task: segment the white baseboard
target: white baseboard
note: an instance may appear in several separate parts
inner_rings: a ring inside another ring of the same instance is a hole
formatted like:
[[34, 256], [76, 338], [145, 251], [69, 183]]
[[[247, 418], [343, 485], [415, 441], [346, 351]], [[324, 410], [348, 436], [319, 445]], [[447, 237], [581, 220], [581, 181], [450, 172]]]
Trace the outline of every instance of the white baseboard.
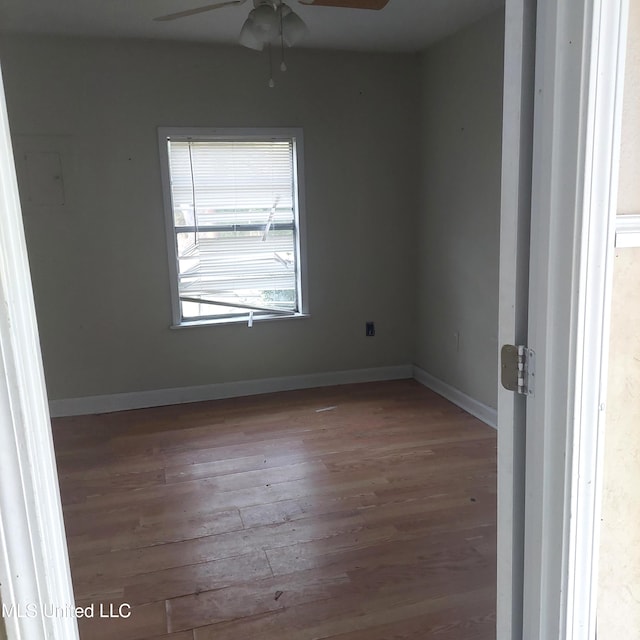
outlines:
[[345, 384], [391, 380], [412, 378], [415, 370], [410, 364], [385, 367], [341, 371], [223, 383], [189, 387], [174, 388], [55, 400], [49, 402], [51, 417], [86, 415], [211, 400], [275, 392]]
[[413, 378], [422, 384], [482, 421], [493, 428], [497, 430], [497, 410], [490, 407], [474, 399], [430, 374], [415, 365], [413, 368]]
[[413, 378], [419, 382], [492, 427], [497, 428], [497, 411], [481, 403], [416, 366], [408, 365], [330, 372], [195, 386], [54, 400], [49, 403], [51, 417], [58, 417], [97, 414], [102, 413], [245, 396], [318, 387], [357, 383]]

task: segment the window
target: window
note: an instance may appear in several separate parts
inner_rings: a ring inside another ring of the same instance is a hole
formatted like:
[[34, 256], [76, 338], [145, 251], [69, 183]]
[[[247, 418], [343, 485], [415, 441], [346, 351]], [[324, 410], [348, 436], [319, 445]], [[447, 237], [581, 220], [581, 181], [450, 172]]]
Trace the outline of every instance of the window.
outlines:
[[303, 315], [306, 310], [303, 301], [304, 268], [300, 222], [302, 135], [301, 130], [229, 130], [171, 129], [161, 128], [159, 132], [168, 240], [174, 320], [176, 325], [239, 320], [249, 320]]

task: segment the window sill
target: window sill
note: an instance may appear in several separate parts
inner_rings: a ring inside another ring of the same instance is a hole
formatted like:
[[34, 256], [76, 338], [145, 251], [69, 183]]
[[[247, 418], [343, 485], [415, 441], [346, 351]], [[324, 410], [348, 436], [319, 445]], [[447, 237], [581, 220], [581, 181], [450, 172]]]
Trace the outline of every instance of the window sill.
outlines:
[[[245, 325], [249, 328], [249, 315], [230, 318], [211, 319], [187, 321], [176, 324], [170, 325], [169, 329], [177, 330], [201, 327], [205, 327], [225, 325]], [[311, 314], [305, 313], [300, 313], [286, 316], [277, 314], [253, 318], [253, 324], [265, 322], [287, 320], [309, 318]]]

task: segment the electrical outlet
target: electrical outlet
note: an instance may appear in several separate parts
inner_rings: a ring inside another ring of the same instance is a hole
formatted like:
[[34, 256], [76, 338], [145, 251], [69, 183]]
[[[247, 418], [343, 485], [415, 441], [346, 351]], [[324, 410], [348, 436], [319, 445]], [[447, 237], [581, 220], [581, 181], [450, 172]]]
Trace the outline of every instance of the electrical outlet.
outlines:
[[366, 326], [365, 333], [366, 337], [374, 337], [375, 335], [375, 323], [372, 321], [368, 321], [367, 323], [366, 321]]

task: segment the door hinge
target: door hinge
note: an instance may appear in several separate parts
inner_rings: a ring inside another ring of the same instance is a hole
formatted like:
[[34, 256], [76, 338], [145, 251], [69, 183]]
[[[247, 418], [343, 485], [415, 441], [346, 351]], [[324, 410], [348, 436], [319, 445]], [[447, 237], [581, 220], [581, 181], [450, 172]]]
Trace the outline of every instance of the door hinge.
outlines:
[[501, 382], [504, 388], [522, 395], [533, 395], [534, 391], [535, 369], [535, 356], [534, 351], [522, 345], [503, 345], [501, 352]]

